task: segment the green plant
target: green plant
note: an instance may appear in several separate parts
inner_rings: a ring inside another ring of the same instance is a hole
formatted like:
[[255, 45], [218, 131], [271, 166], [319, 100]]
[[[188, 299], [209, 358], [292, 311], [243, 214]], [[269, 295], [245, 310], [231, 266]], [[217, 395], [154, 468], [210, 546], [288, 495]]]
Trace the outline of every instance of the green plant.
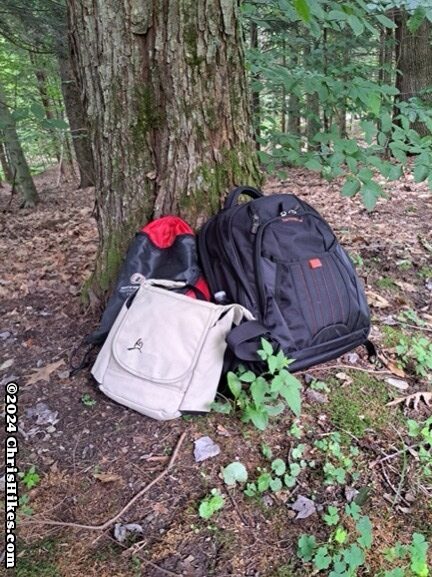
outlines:
[[426, 336], [420, 336], [418, 337], [402, 337], [396, 347], [396, 352], [400, 360], [401, 365], [405, 368], [412, 368], [416, 374], [425, 378], [432, 369], [432, 342]]
[[[261, 338], [261, 348], [258, 352], [261, 359], [266, 363], [267, 369], [258, 376], [250, 370], [242, 368], [235, 373], [230, 371], [227, 376], [229, 388], [234, 398], [234, 404], [241, 413], [241, 420], [246, 423], [251, 422], [260, 430], [265, 430], [269, 423], [269, 418], [281, 414], [287, 405], [296, 416], [300, 415], [301, 407], [301, 398], [300, 393], [301, 385], [297, 378], [289, 373], [286, 368], [292, 361], [286, 358], [282, 351], [274, 354], [272, 346], [267, 340]], [[225, 413], [230, 413], [233, 407], [232, 403], [228, 401], [224, 403], [218, 401], [212, 405], [215, 410]]]
[[[292, 449], [291, 456], [293, 461], [287, 464], [283, 459], [279, 458], [274, 459], [271, 463], [271, 471], [261, 467], [257, 467], [258, 476], [255, 481], [248, 483], [244, 492], [246, 496], [253, 497], [269, 490], [273, 492], [279, 492], [284, 486], [290, 488], [294, 487], [302, 470], [306, 468], [307, 464], [305, 460], [301, 458], [305, 447], [305, 445], [300, 444]], [[312, 466], [313, 462], [309, 464]]]
[[423, 535], [418, 533], [413, 533], [410, 545], [404, 545], [398, 542], [396, 545], [386, 550], [385, 557], [388, 562], [392, 564], [401, 562], [405, 565], [381, 573], [376, 577], [408, 577], [412, 575], [419, 577], [428, 577], [429, 571], [427, 560], [428, 543]]
[[418, 458], [422, 477], [432, 481], [432, 416], [420, 423], [412, 419], [407, 420], [408, 432], [409, 436], [418, 440], [419, 442], [417, 449]]
[[25, 485], [27, 489], [30, 489], [38, 485], [40, 481], [40, 477], [38, 473], [37, 474], [36, 469], [34, 465], [32, 465], [27, 472], [20, 472], [19, 475], [23, 484]]
[[85, 406], [92, 407], [95, 405], [97, 401], [90, 395], [90, 394], [86, 393], [82, 395], [81, 400], [81, 401]]
[[224, 481], [228, 486], [233, 486], [237, 483], [243, 483], [247, 481], [248, 475], [246, 467], [240, 462], [237, 461], [230, 464], [222, 469], [222, 473]]
[[411, 309], [409, 309], [402, 311], [397, 317], [397, 319], [402, 323], [409, 323], [421, 327], [425, 325], [425, 323], [418, 315], [415, 310]]
[[208, 519], [212, 517], [216, 512], [222, 509], [225, 503], [224, 498], [218, 489], [214, 488], [210, 491], [210, 495], [206, 496], [201, 502], [199, 506], [199, 516], [204, 519]]
[[323, 518], [329, 527], [334, 528], [326, 542], [319, 543], [314, 535], [303, 535], [299, 538], [297, 556], [305, 563], [312, 563], [316, 573], [326, 570], [329, 577], [353, 577], [357, 575], [358, 569], [364, 565], [366, 552], [371, 548], [373, 540], [371, 523], [369, 517], [360, 515], [358, 507], [345, 506], [345, 517], [351, 517], [355, 524], [355, 533], [351, 532], [341, 522], [337, 507], [329, 507]]
[[353, 458], [359, 456], [359, 451], [357, 447], [350, 445], [347, 450], [342, 447], [342, 441], [340, 433], [334, 432], [322, 439], [315, 441], [314, 447], [320, 450], [325, 456], [325, 461], [323, 466], [324, 478], [324, 484], [329, 485], [339, 484], [342, 485], [346, 483], [348, 473], [355, 480], [359, 478], [359, 474], [355, 470]]

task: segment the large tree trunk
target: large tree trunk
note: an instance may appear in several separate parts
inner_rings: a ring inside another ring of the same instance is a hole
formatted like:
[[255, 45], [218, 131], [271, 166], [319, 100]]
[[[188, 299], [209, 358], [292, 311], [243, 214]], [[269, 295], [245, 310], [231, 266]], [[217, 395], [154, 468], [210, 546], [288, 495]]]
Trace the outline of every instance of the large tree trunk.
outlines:
[[[423, 94], [423, 90], [432, 86], [432, 23], [426, 18], [415, 32], [410, 32], [407, 25], [409, 15], [405, 10], [399, 9], [394, 17], [397, 26], [395, 34], [396, 40], [396, 66], [399, 71], [396, 76], [396, 86], [400, 92], [396, 100], [403, 101], [408, 100], [413, 97], [419, 97], [429, 108], [432, 104], [432, 93]], [[425, 124], [416, 120], [411, 127], [422, 136], [427, 136], [429, 132]]]
[[38, 195], [25, 157], [17, 134], [14, 118], [8, 108], [3, 91], [0, 86], [0, 124], [2, 127], [5, 143], [10, 156], [13, 182], [19, 187], [23, 194], [23, 201], [22, 206], [31, 208], [35, 206], [38, 201]]
[[74, 77], [69, 54], [60, 51], [58, 55], [58, 60], [63, 98], [71, 132], [73, 145], [80, 175], [80, 181], [79, 188], [85, 188], [94, 185], [95, 181], [94, 170], [93, 155], [85, 119], [85, 114], [78, 86]]
[[[260, 150], [261, 125], [261, 114], [260, 95], [260, 91], [257, 86], [253, 86], [252, 91], [252, 104], [253, 122], [255, 126], [256, 146], [257, 150]], [[250, 44], [252, 49], [258, 51], [259, 47], [258, 27], [255, 22], [251, 22], [250, 27]], [[254, 83], [258, 84], [260, 80], [260, 74], [253, 74], [252, 79]]]
[[96, 210], [101, 243], [91, 288], [106, 290], [112, 283], [127, 244], [138, 226], [152, 218], [171, 213], [185, 217], [193, 224], [199, 224], [211, 213], [217, 211], [226, 192], [234, 184], [255, 184], [260, 180], [251, 125], [242, 41], [236, 0], [209, 0], [205, 3], [191, 0], [168, 1], [164, 0], [69, 0], [70, 26], [77, 67], [91, 129], [91, 137], [96, 171]]

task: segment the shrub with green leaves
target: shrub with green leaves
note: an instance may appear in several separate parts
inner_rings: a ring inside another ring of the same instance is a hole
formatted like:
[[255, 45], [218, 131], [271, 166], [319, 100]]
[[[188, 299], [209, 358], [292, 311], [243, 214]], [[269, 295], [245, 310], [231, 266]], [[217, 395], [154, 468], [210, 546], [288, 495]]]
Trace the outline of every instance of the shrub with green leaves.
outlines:
[[267, 340], [261, 338], [261, 349], [257, 352], [266, 365], [266, 370], [258, 375], [252, 371], [241, 368], [236, 372], [229, 372], [227, 376], [229, 388], [234, 398], [234, 404], [228, 401], [223, 403], [219, 401], [213, 403], [213, 410], [224, 413], [230, 413], [234, 407], [241, 413], [241, 420], [246, 423], [252, 422], [254, 426], [260, 430], [265, 430], [269, 423], [270, 417], [279, 415], [288, 407], [297, 417], [301, 412], [301, 384], [298, 379], [288, 372], [287, 368], [291, 362], [281, 351], [274, 353], [272, 346]]

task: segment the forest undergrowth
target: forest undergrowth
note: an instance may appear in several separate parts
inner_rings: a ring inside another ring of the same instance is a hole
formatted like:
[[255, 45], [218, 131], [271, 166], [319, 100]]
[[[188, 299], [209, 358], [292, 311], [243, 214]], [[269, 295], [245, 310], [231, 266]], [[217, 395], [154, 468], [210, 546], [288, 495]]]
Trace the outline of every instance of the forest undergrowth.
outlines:
[[[432, 538], [432, 458], [431, 454], [432, 356], [432, 195], [426, 184], [415, 184], [411, 174], [385, 186], [388, 198], [379, 200], [375, 212], [368, 212], [357, 199], [341, 198], [339, 181], [329, 183], [307, 169], [289, 169], [286, 180], [267, 179], [266, 192], [295, 192], [323, 213], [352, 257], [366, 288], [373, 319], [371, 338], [379, 349], [378, 363], [372, 365], [361, 347], [339, 359], [297, 375], [302, 383], [302, 412], [298, 419], [287, 412], [273, 419], [263, 432], [231, 415], [215, 414], [160, 423], [115, 404], [97, 391], [86, 369], [71, 379], [69, 372], [70, 351], [98, 324], [97, 302], [83, 309], [79, 290], [91, 271], [97, 244], [92, 189], [77, 190], [72, 178], [58, 186], [56, 167], [35, 178], [41, 202], [35, 211], [20, 210], [7, 185], [0, 189], [0, 384], [14, 379], [19, 383], [20, 513], [17, 577], [136, 576], [186, 575], [192, 577], [302, 577], [311, 575], [396, 577], [427, 576], [427, 542]], [[218, 454], [198, 463], [194, 457], [194, 442], [206, 435], [220, 448]], [[112, 519], [155, 478], [159, 480], [104, 531], [69, 527], [60, 524], [101, 525]], [[61, 525], [42, 523], [52, 519]]]

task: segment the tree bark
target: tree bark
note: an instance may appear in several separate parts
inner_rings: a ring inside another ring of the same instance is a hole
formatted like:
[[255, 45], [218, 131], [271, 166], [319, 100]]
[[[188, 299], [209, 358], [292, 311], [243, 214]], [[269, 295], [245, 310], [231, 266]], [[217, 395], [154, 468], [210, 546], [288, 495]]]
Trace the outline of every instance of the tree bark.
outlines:
[[[396, 101], [406, 101], [416, 96], [429, 107], [432, 105], [432, 92], [422, 93], [425, 89], [432, 86], [432, 46], [431, 41], [432, 23], [426, 18], [415, 32], [410, 32], [407, 25], [409, 15], [404, 9], [399, 9], [395, 16], [395, 22], [397, 26], [395, 33], [396, 43], [396, 67], [398, 71], [396, 75], [396, 86], [399, 91]], [[430, 134], [425, 124], [416, 120], [411, 126], [422, 136]]]
[[[80, 178], [79, 188], [85, 188], [94, 185], [95, 181], [93, 155], [87, 128], [84, 110], [79, 89], [74, 76], [69, 54], [60, 51], [58, 54], [58, 59], [61, 81], [61, 85], [65, 108], [69, 123], [76, 158], [79, 170]], [[69, 143], [65, 141], [65, 145], [69, 145]]]
[[[261, 128], [260, 129], [261, 117], [260, 90], [256, 87], [254, 87], [251, 92], [252, 92], [252, 105], [253, 123], [255, 126], [256, 146], [257, 150], [260, 150], [260, 146]], [[257, 24], [255, 22], [251, 22], [250, 27], [250, 40], [251, 48], [258, 51], [259, 47], [258, 28]], [[252, 74], [252, 80], [257, 83], [261, 80], [259, 74]]]
[[69, 0], [69, 14], [73, 48], [90, 126], [96, 177], [96, 210], [100, 239], [96, 268], [90, 285], [97, 294], [105, 292], [112, 284], [127, 244], [137, 228], [150, 219], [171, 213], [178, 214], [196, 225], [218, 210], [225, 192], [234, 184], [257, 184], [260, 179], [252, 130], [237, 0], [209, 0], [205, 2], [156, 0]]
[[3, 142], [0, 142], [0, 162], [5, 179], [8, 183], [12, 183], [13, 177], [13, 176], [6, 151], [5, 146]]
[[4, 93], [0, 86], [0, 123], [2, 127], [5, 143], [10, 156], [12, 175], [12, 179], [20, 189], [23, 195], [23, 200], [22, 207], [33, 208], [38, 201], [38, 195], [25, 157], [16, 130], [15, 121], [7, 105]]

